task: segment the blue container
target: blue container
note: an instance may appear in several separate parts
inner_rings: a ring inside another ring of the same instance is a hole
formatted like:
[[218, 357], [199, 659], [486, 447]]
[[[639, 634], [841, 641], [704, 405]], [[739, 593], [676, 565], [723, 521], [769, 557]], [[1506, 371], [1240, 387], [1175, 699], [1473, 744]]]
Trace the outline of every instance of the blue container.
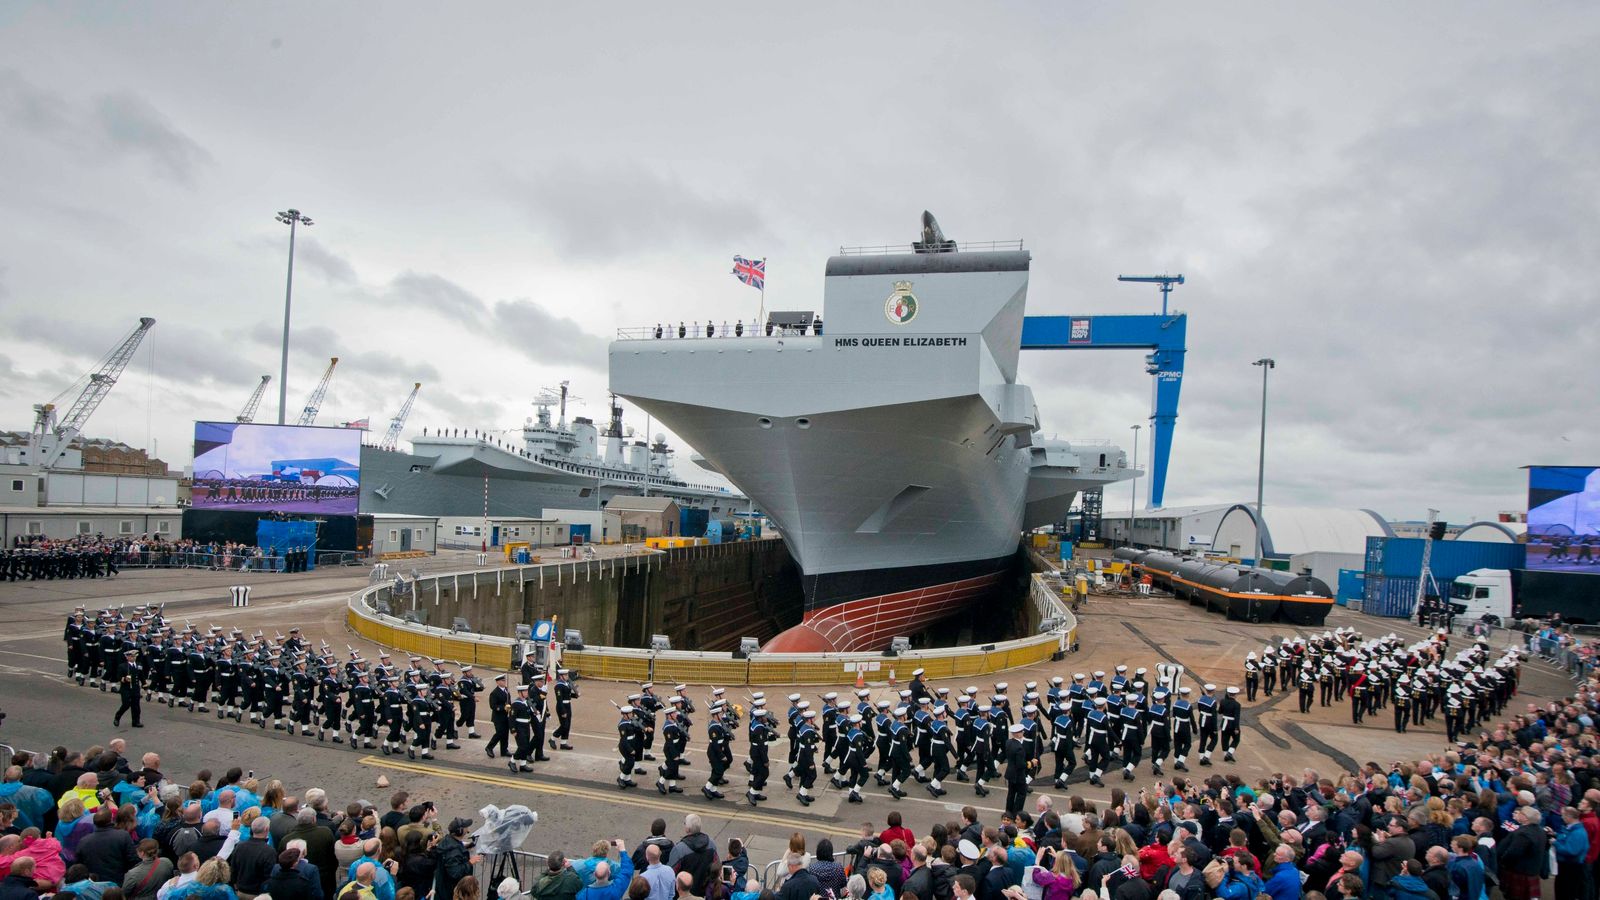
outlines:
[[520, 565], [528, 565], [531, 561], [531, 557], [527, 548], [518, 548], [515, 553], [515, 562]]
[[1350, 599], [1365, 600], [1365, 573], [1358, 570], [1340, 569], [1338, 577], [1338, 586], [1336, 600], [1337, 605], [1347, 605]]
[[576, 544], [581, 543], [586, 544], [592, 542], [592, 526], [588, 524], [573, 524], [569, 526], [570, 542]]
[[679, 535], [683, 537], [702, 537], [706, 535], [706, 530], [709, 520], [709, 510], [702, 509], [682, 508], [680, 512]]
[[[1434, 541], [1429, 566], [1435, 579], [1444, 582], [1479, 568], [1509, 569], [1525, 568], [1526, 545], [1473, 541]], [[1365, 569], [1367, 574], [1416, 578], [1420, 575], [1421, 559], [1425, 541], [1420, 538], [1397, 538], [1369, 537], [1367, 541]]]

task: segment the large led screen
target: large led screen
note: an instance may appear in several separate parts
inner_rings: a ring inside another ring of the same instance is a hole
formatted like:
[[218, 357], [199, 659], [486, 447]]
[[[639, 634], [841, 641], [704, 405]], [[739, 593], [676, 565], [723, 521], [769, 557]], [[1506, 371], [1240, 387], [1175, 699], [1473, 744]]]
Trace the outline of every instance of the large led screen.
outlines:
[[1531, 569], [1600, 572], [1600, 467], [1536, 467], [1529, 467], [1528, 538], [1527, 567]]
[[192, 506], [197, 509], [339, 515], [356, 515], [359, 495], [359, 466], [362, 431], [353, 429], [211, 422], [197, 422], [195, 430]]

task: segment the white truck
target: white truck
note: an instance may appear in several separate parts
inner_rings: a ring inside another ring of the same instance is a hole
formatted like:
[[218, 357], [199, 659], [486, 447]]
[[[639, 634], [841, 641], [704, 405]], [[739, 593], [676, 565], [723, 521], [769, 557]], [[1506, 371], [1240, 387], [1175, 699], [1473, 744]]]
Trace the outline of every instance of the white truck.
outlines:
[[1451, 587], [1449, 600], [1458, 620], [1473, 621], [1484, 620], [1493, 624], [1516, 618], [1543, 618], [1558, 614], [1568, 623], [1594, 623], [1600, 620], [1600, 578], [1596, 574], [1560, 572], [1523, 569], [1477, 569], [1455, 578]]

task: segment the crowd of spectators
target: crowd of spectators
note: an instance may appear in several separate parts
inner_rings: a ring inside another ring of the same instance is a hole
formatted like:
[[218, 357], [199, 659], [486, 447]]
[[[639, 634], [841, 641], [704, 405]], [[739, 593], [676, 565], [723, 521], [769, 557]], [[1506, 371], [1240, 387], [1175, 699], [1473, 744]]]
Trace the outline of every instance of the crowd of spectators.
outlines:
[[1585, 683], [1564, 701], [1535, 706], [1445, 752], [1417, 760], [1374, 762], [1329, 778], [1311, 769], [1250, 780], [1225, 772], [1157, 781], [1130, 793], [1113, 787], [1108, 800], [1035, 793], [1027, 810], [986, 823], [972, 806], [950, 821], [928, 821], [915, 831], [896, 811], [882, 830], [868, 822], [848, 847], [796, 833], [770, 878], [752, 864], [741, 840], [718, 847], [692, 813], [675, 836], [659, 818], [632, 848], [619, 836], [595, 841], [581, 859], [569, 847], [547, 847], [542, 870], [517, 881], [491, 876], [471, 847], [471, 820], [442, 817], [434, 804], [398, 791], [381, 809], [359, 798], [338, 806], [318, 787], [293, 794], [280, 781], [260, 781], [236, 768], [177, 781], [162, 771], [160, 755], [146, 752], [134, 766], [121, 739], [80, 752], [57, 748], [46, 756], [18, 753], [0, 779], [0, 900], [30, 900], [53, 892], [57, 900], [635, 900], [1148, 900], [1375, 898], [1385, 900], [1593, 899], [1600, 851], [1600, 685]]

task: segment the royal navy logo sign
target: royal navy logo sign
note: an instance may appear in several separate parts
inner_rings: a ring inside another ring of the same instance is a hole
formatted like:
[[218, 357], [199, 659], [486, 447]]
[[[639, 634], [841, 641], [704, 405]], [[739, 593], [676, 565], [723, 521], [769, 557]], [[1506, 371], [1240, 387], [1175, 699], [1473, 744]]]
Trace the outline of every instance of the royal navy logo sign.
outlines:
[[912, 283], [908, 281], [897, 281], [892, 292], [886, 300], [885, 309], [885, 316], [892, 324], [903, 325], [908, 323], [914, 319], [918, 311], [918, 299], [912, 292]]

